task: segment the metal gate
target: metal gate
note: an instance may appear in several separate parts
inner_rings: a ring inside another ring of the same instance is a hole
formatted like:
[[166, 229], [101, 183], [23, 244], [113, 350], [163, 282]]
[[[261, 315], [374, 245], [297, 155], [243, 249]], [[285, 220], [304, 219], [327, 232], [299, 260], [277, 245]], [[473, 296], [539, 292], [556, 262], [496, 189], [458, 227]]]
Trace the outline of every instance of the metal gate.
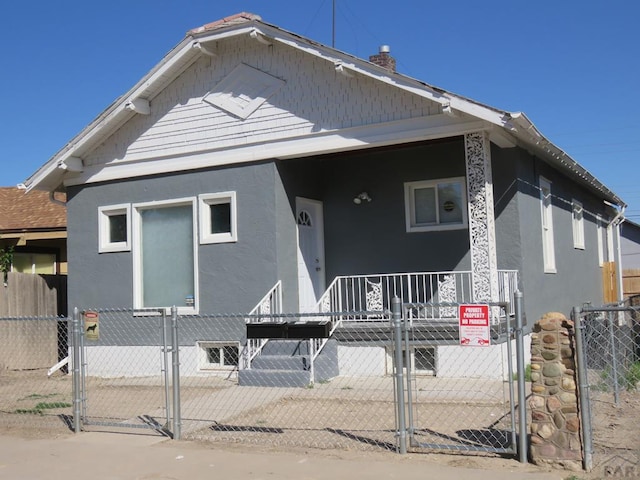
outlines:
[[640, 420], [637, 411], [640, 406], [640, 306], [635, 306], [633, 297], [629, 303], [621, 306], [575, 307], [573, 313], [576, 329], [577, 370], [578, 374], [583, 442], [585, 454], [585, 469], [589, 470], [601, 468], [606, 475], [606, 471], [627, 471], [631, 469], [636, 473], [640, 468]]
[[170, 366], [173, 351], [169, 346], [173, 333], [170, 320], [161, 310], [91, 310], [80, 313], [76, 309], [73, 316], [74, 420], [75, 431], [91, 426], [145, 429], [150, 429], [170, 434], [171, 409], [170, 392], [171, 383]]
[[[520, 461], [526, 461], [527, 449], [525, 390], [525, 375], [517, 375], [514, 365], [517, 359], [518, 372], [524, 372], [524, 353], [522, 336], [521, 293], [516, 293], [516, 318], [511, 318], [507, 304], [488, 304], [484, 306], [467, 306], [486, 311], [486, 338], [461, 339], [460, 304], [404, 304], [401, 312], [394, 305], [395, 334], [394, 345], [398, 399], [398, 408], [400, 445], [402, 451], [402, 437], [407, 436], [406, 447], [434, 450], [520, 454]], [[517, 435], [516, 424], [522, 435]]]

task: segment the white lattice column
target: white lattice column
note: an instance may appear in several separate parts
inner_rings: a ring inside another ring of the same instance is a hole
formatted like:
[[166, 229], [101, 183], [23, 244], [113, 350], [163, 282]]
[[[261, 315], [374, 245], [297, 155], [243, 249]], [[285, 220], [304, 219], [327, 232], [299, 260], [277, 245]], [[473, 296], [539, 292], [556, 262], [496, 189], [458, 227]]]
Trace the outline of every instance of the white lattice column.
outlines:
[[495, 302], [499, 301], [494, 208], [491, 168], [490, 143], [488, 134], [484, 132], [476, 132], [465, 135], [465, 145], [469, 231], [473, 293], [475, 302]]

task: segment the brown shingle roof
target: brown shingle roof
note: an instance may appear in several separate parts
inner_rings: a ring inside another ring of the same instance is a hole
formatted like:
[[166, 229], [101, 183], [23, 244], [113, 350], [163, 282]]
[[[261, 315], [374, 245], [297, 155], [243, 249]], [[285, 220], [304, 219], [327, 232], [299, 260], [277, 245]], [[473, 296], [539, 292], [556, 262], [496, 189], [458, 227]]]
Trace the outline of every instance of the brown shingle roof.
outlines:
[[[66, 228], [66, 207], [50, 202], [48, 192], [34, 190], [26, 194], [20, 189], [12, 187], [0, 187], [0, 232], [57, 229]], [[57, 194], [56, 198], [64, 201], [63, 195]]]
[[197, 28], [195, 28], [186, 33], [189, 35], [193, 35], [225, 27], [232, 26], [255, 20], [261, 20], [261, 16], [254, 14], [245, 12], [241, 12], [207, 24]]

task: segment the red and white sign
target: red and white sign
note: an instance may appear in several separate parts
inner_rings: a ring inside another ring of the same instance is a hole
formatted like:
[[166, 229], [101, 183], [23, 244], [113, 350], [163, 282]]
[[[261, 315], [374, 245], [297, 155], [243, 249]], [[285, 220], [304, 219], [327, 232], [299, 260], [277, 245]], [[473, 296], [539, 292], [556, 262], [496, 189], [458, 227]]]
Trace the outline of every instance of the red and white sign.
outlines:
[[467, 346], [490, 346], [490, 328], [489, 305], [459, 305], [459, 337], [460, 345]]

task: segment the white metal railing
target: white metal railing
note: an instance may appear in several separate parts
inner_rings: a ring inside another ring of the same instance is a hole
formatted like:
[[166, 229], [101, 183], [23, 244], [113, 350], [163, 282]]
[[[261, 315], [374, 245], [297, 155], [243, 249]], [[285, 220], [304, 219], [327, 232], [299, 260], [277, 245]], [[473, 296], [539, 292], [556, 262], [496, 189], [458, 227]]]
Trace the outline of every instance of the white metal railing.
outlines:
[[[282, 313], [282, 285], [280, 280], [272, 288], [258, 303], [249, 313], [249, 316], [245, 319], [246, 323], [261, 323], [267, 321], [273, 321], [272, 315]], [[247, 339], [247, 343], [243, 350], [241, 357], [242, 361], [240, 369], [250, 369], [252, 360], [259, 354], [269, 339]], [[265, 315], [264, 319], [259, 315]]]
[[[379, 320], [383, 317], [379, 312], [389, 311], [391, 298], [398, 297], [402, 303], [421, 304], [408, 312], [412, 318], [439, 320], [451, 320], [457, 318], [457, 307], [445, 304], [481, 303], [474, 296], [471, 271], [448, 271], [446, 272], [421, 272], [343, 276], [336, 277], [318, 302], [318, 311], [323, 312], [343, 312], [331, 319], [333, 331], [341, 322]], [[493, 302], [508, 302], [507, 314], [513, 314], [513, 296], [518, 284], [518, 272], [514, 270], [498, 270], [498, 297]]]

